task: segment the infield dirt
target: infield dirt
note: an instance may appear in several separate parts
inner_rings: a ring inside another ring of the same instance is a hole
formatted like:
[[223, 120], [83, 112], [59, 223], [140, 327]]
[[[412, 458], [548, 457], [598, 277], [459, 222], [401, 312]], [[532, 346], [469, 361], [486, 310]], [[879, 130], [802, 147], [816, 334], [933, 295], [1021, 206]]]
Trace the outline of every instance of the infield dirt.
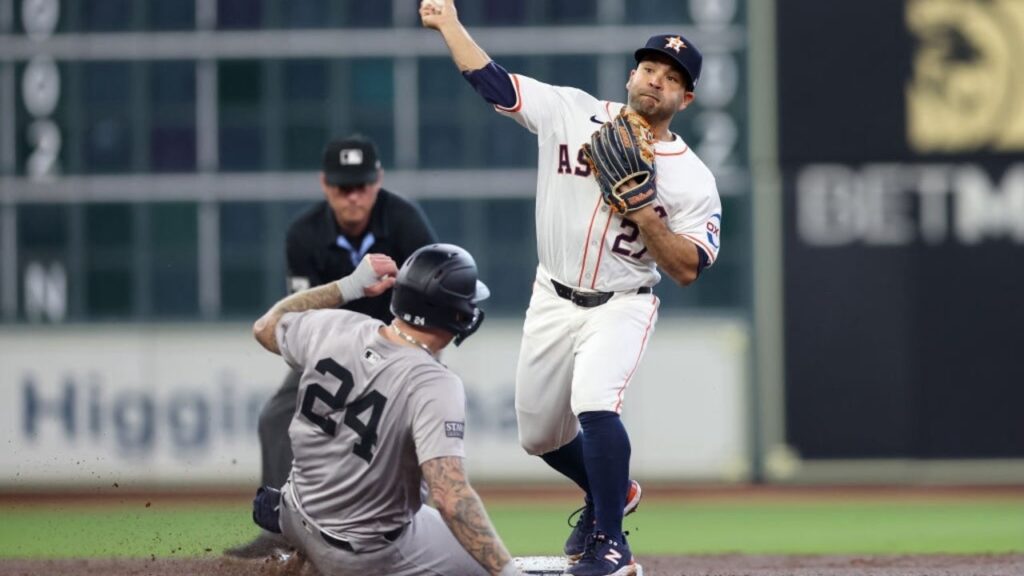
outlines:
[[[643, 564], [645, 576], [956, 576], [1019, 576], [1024, 574], [1024, 554], [994, 555], [863, 556], [756, 556], [746, 555], [646, 556], [638, 559]], [[224, 558], [204, 559], [151, 559], [75, 560], [0, 560], [0, 576], [33, 576], [50, 575], [77, 576], [313, 576], [317, 574], [307, 566], [303, 568], [269, 559], [244, 561]]]

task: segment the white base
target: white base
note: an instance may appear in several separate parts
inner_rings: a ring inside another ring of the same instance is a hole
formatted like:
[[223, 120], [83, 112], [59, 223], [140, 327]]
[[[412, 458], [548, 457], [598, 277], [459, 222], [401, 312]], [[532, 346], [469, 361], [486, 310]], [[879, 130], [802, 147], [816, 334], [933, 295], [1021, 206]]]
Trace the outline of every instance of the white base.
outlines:
[[[528, 557], [518, 557], [514, 558], [515, 565], [526, 575], [535, 576], [562, 576], [569, 567], [568, 559], [563, 556], [530, 556]], [[641, 564], [635, 564], [636, 572], [636, 576], [643, 576], [643, 570]]]

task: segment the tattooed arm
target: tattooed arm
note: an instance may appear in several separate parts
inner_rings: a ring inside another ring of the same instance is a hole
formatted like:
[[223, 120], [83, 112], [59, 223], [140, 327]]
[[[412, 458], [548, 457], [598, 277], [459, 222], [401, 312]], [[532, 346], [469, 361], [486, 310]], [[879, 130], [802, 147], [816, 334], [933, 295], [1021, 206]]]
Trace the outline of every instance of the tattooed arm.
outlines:
[[516, 574], [509, 553], [494, 529], [479, 497], [466, 478], [461, 457], [441, 457], [426, 461], [420, 467], [430, 490], [432, 499], [445, 522], [461, 545], [492, 575]]
[[373, 297], [383, 293], [394, 285], [398, 267], [390, 257], [379, 254], [367, 254], [353, 273], [337, 281], [293, 294], [279, 301], [254, 324], [253, 329], [254, 337], [265, 349], [276, 354], [281, 354], [276, 337], [276, 328], [282, 316], [287, 313], [321, 309], [336, 308], [347, 302], [363, 297]]

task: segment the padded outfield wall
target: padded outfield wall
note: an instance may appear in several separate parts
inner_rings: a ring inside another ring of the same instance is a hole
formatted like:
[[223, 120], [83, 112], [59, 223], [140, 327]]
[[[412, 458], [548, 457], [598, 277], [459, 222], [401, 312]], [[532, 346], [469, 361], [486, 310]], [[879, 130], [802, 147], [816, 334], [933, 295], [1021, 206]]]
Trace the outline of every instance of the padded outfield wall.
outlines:
[[[117, 481], [122, 486], [252, 485], [258, 482], [260, 460], [256, 429], [259, 408], [281, 382], [287, 369], [282, 359], [259, 348], [245, 325], [199, 326], [114, 326], [65, 329], [0, 330], [0, 390], [7, 391], [0, 407], [0, 486], [17, 490], [59, 485], [70, 488], [106, 487]], [[749, 343], [743, 323], [727, 319], [665, 319], [658, 326], [646, 358], [626, 396], [624, 415], [632, 434], [634, 475], [653, 480], [738, 481], [749, 475], [746, 417], [745, 360]], [[460, 348], [445, 353], [444, 361], [464, 377], [468, 399], [467, 446], [469, 470], [476, 481], [553, 481], [559, 479], [538, 459], [527, 456], [518, 445], [513, 401], [515, 364], [522, 327], [517, 321], [492, 320]]]

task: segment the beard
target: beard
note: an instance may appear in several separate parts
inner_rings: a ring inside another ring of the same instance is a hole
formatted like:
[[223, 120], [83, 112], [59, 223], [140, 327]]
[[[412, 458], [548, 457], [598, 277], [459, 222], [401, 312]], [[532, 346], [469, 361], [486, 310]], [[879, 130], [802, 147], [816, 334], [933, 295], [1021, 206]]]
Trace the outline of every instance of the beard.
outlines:
[[654, 124], [672, 117], [675, 109], [670, 106], [662, 99], [655, 100], [654, 98], [646, 97], [639, 93], [629, 93], [628, 103], [631, 108], [647, 120], [649, 123]]

